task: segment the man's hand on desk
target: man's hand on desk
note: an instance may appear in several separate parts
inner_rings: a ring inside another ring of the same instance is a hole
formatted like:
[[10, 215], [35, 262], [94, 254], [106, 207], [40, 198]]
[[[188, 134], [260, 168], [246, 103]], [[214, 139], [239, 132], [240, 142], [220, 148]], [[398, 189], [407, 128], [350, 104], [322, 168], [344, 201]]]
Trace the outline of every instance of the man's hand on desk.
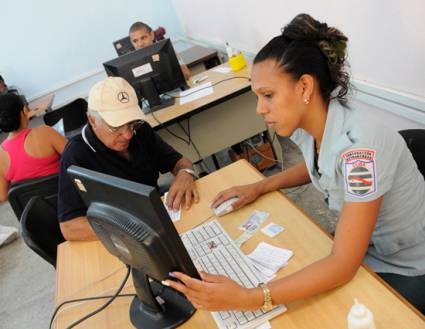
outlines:
[[235, 197], [240, 198], [232, 204], [233, 211], [246, 205], [254, 201], [261, 195], [259, 185], [257, 182], [252, 184], [244, 185], [240, 186], [236, 186], [223, 191], [216, 195], [212, 202], [211, 207], [214, 208], [223, 202], [229, 199]]
[[163, 281], [163, 284], [171, 287], [179, 291], [185, 295], [196, 308], [212, 311], [227, 310], [251, 310], [259, 308], [262, 304], [262, 294], [259, 288], [255, 289], [248, 289], [239, 285], [238, 283], [224, 276], [209, 274], [201, 271], [200, 274], [202, 281], [188, 276], [180, 272], [175, 272], [170, 274], [182, 282], [170, 280]]
[[189, 209], [193, 202], [198, 203], [199, 201], [199, 196], [194, 178], [191, 174], [184, 171], [179, 171], [176, 177], [169, 190], [166, 201], [167, 207], [176, 211], [180, 209], [181, 206]]

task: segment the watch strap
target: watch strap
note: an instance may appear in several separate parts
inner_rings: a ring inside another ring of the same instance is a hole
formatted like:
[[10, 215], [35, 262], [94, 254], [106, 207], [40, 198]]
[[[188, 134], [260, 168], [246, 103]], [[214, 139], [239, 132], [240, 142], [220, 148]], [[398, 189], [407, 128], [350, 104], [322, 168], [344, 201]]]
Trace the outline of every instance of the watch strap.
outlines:
[[265, 283], [260, 283], [259, 286], [262, 289], [264, 297], [264, 303], [261, 308], [264, 312], [267, 312], [273, 309], [274, 307], [272, 300], [271, 293], [268, 287]]
[[195, 171], [193, 169], [187, 168], [183, 168], [179, 170], [178, 173], [182, 172], [183, 171], [190, 174], [191, 175], [196, 179], [198, 179], [199, 178]]

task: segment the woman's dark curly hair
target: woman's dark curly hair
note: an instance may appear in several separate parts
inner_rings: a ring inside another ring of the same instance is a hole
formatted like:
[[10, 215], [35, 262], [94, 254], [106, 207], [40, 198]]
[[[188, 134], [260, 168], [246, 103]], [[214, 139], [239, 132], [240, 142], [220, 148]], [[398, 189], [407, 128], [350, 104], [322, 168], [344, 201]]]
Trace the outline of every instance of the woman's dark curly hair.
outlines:
[[25, 104], [21, 96], [13, 93], [7, 93], [9, 94], [0, 95], [0, 131], [7, 133], [18, 130], [21, 124], [21, 112], [23, 111]]
[[331, 98], [336, 98], [341, 104], [346, 105], [347, 101], [346, 97], [350, 88], [349, 75], [346, 70], [345, 62], [346, 58], [346, 47], [348, 39], [344, 34], [334, 27], [330, 27], [325, 23], [321, 23], [310, 16], [306, 14], [299, 14], [287, 25], [282, 30], [282, 34], [274, 38], [259, 51], [254, 60], [254, 64], [270, 59], [275, 60], [284, 72], [290, 74], [293, 78], [297, 80], [304, 74], [309, 74], [315, 77], [319, 84], [320, 91], [321, 95], [325, 101], [329, 102]]

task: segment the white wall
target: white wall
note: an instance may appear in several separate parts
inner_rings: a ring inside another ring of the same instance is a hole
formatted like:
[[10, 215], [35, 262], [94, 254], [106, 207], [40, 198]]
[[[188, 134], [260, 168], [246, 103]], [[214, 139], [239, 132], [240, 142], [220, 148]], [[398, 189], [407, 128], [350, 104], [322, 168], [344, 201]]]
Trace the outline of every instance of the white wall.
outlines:
[[[421, 0], [408, 0], [401, 2], [397, 0], [384, 0], [369, 1], [365, 0], [349, 1], [325, 0], [326, 1], [300, 0], [296, 1], [272, 0], [261, 1], [255, 0], [216, 0], [212, 2], [185, 0], [172, 0], [188, 37], [213, 44], [223, 44], [227, 40], [236, 48], [255, 53], [274, 36], [280, 34], [280, 29], [299, 13], [303, 12], [308, 13], [317, 19], [339, 28], [349, 37], [349, 59], [353, 79], [361, 90], [362, 102], [367, 98], [376, 97], [371, 103], [374, 107], [379, 103], [385, 107], [390, 107], [408, 120], [414, 120], [425, 127], [425, 2]], [[393, 104], [388, 105], [387, 96]], [[382, 101], [382, 94], [385, 94], [385, 101]], [[380, 93], [381, 88], [384, 92]]]
[[2, 26], [0, 60], [0, 72], [9, 84], [17, 85], [29, 99], [53, 91], [64, 89], [70, 86], [75, 89], [87, 89], [86, 85], [82, 87], [76, 86], [79, 81], [88, 77], [89, 84], [103, 75], [97, 73], [102, 70], [102, 63], [117, 56], [111, 42], [127, 35], [129, 26], [137, 20], [143, 21], [155, 28], [161, 25], [167, 28], [167, 36], [179, 36], [183, 33], [173, 5], [169, 0], [123, 0], [119, 1], [83, 0], [64, 1], [46, 0], [35, 1], [31, 0], [1, 0], [0, 21]]

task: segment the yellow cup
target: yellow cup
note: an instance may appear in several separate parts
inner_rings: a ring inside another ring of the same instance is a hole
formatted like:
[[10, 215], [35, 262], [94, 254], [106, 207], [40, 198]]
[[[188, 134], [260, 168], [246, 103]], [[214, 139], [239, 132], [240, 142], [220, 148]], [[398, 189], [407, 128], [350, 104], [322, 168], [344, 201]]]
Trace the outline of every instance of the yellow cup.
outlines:
[[233, 71], [237, 71], [245, 67], [246, 66], [246, 62], [244, 57], [242, 53], [238, 54], [229, 58], [229, 63], [232, 70]]

